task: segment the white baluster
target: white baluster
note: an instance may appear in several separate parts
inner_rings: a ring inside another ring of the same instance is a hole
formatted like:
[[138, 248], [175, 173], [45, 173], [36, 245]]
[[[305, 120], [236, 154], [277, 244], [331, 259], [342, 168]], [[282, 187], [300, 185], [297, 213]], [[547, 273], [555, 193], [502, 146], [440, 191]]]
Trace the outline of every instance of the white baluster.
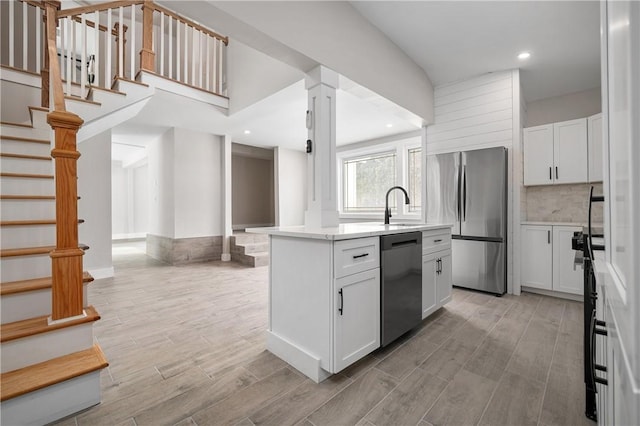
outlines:
[[219, 47], [218, 52], [219, 53], [217, 65], [218, 67], [218, 91], [215, 93], [222, 95], [223, 89], [223, 70], [222, 66], [223, 62], [223, 53], [224, 45], [222, 41], [218, 40]]
[[164, 14], [161, 10], [160, 15], [160, 49], [159, 64], [158, 71], [159, 69], [159, 74], [164, 76], [165, 75], [164, 68]]
[[124, 9], [121, 5], [119, 8], [119, 13], [118, 36], [118, 77], [124, 77], [124, 60], [125, 56], [123, 47], [124, 47], [123, 39], [124, 37], [123, 23], [124, 21]]
[[22, 9], [23, 21], [23, 32], [22, 65], [22, 70], [28, 70], [28, 4], [25, 2], [22, 3], [23, 7]]
[[192, 27], [192, 34], [191, 41], [192, 39], [191, 58], [191, 83], [194, 87], [196, 84], [196, 72], [197, 48], [196, 44], [199, 31]]
[[9, 1], [9, 59], [9, 66], [14, 68], [14, 56], [15, 52], [14, 45], [14, 34], [15, 30], [14, 25], [14, 1]]
[[[72, 17], [64, 18], [66, 30], [66, 87], [66, 93], [70, 93], [73, 68], [71, 46], [74, 35], [73, 34]], [[65, 54], [64, 45], [61, 54]]]
[[42, 27], [41, 10], [38, 6], [35, 9], [35, 52], [36, 56], [35, 61], [35, 72], [41, 72], [42, 42], [41, 29]]
[[181, 81], [180, 76], [181, 78], [181, 65], [180, 61], [181, 45], [181, 40], [180, 21], [176, 19], [176, 79], [177, 81]]
[[80, 97], [84, 99], [85, 97], [85, 91], [87, 80], [87, 71], [86, 67], [87, 61], [87, 31], [86, 14], [81, 14], [81, 52], [80, 75]]
[[105, 87], [111, 89], [112, 67], [112, 11], [110, 8], [107, 12], [107, 20], [106, 43], [105, 45], [106, 49], [106, 54], [105, 77]]
[[199, 78], [199, 82], [198, 86], [199, 88], [203, 88], [203, 52], [204, 48], [203, 44], [203, 32], [199, 32], [198, 46], [199, 68], [199, 73], [198, 71]]
[[100, 47], [100, 37], [101, 33], [100, 28], [100, 12], [95, 10], [94, 17], [95, 26], [94, 29], [94, 65], [93, 70], [94, 76], [94, 80], [93, 84], [100, 87], [100, 53], [99, 55]]
[[[72, 63], [71, 62], [72, 67], [71, 71], [71, 77], [74, 82], [76, 81], [77, 67], [76, 69], [77, 64], [76, 61], [77, 57], [76, 52], [76, 23], [72, 16], [70, 18], [71, 30], [71, 50], [70, 54]], [[68, 89], [67, 95], [71, 93]], [[70, 82], [69, 85], [70, 88]]]
[[216, 61], [217, 49], [218, 45], [217, 38], [215, 38], [211, 41], [213, 42], [212, 51], [212, 88], [211, 88], [214, 93], [217, 93], [216, 87], [217, 77], [217, 68]]
[[130, 48], [130, 76], [131, 80], [135, 80], [135, 59], [136, 43], [135, 45], [136, 37], [136, 22], [135, 13], [136, 9], [135, 5], [131, 5], [131, 23], [130, 40], [129, 44]]
[[184, 62], [183, 60], [184, 66], [184, 83], [188, 83], [188, 76], [189, 78], [188, 70], [188, 66], [189, 60], [188, 56], [190, 51], [188, 47], [188, 39], [189, 41], [188, 32], [188, 26], [185, 22], [184, 27]]
[[210, 45], [210, 41], [211, 37], [207, 34], [205, 41], [206, 39], [205, 46], [206, 68], [205, 89], [209, 91], [210, 91], [210, 51], [209, 53]]
[[59, 23], [60, 27], [60, 43], [58, 47], [60, 52], [60, 64], [61, 78], [65, 79], [66, 73], [67, 63], [65, 54], [67, 33], [66, 30], [66, 18], [62, 18]]
[[172, 62], [173, 54], [173, 43], [172, 39], [173, 27], [173, 18], [170, 16], [168, 16], [169, 22], [168, 43], [169, 41], [168, 58], [168, 74], [169, 78], [173, 78], [173, 60]]

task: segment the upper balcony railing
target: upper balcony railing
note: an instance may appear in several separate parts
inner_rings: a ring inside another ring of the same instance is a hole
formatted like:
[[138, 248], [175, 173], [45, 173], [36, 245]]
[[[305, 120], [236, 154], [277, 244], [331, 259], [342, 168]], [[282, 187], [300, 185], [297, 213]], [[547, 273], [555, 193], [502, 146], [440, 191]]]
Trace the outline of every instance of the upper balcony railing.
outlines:
[[[217, 95], [226, 96], [226, 54], [227, 38], [187, 18], [181, 16], [149, 0], [125, 0], [108, 2], [58, 11], [56, 41], [59, 64], [66, 94], [85, 96], [88, 87], [112, 88], [117, 79], [136, 80], [140, 71], [149, 72]], [[8, 40], [8, 49], [3, 49], [1, 61], [3, 65], [41, 74], [45, 64], [42, 3], [34, 0], [1, 1], [2, 13], [3, 40]]]

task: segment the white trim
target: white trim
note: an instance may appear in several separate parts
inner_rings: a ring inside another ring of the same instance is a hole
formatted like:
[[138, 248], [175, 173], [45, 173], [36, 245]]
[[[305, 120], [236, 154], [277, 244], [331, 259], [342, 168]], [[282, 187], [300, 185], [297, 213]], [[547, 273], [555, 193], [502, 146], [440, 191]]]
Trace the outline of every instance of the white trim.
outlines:
[[84, 311], [83, 309], [82, 314], [57, 320], [53, 320], [51, 316], [48, 317], [47, 320], [49, 326], [58, 324], [62, 324], [71, 321], [84, 318], [87, 316], [85, 309]]
[[88, 271], [95, 280], [114, 277], [115, 273], [113, 265], [112, 267], [95, 269], [89, 269]]
[[274, 354], [282, 359], [286, 360], [289, 364], [305, 375], [313, 380], [314, 382], [319, 383], [332, 375], [320, 367], [321, 363], [320, 359], [294, 344], [268, 330], [267, 332], [267, 349]]

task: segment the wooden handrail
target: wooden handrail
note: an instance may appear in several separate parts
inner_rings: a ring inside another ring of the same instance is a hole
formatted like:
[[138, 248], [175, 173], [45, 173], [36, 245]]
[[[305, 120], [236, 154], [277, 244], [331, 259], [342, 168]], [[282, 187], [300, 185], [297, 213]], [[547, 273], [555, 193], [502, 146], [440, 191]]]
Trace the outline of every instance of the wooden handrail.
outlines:
[[80, 7], [62, 10], [57, 14], [57, 18], [62, 18], [72, 16], [80, 15], [97, 11], [103, 11], [115, 8], [142, 4], [145, 2], [142, 0], [121, 0], [119, 1], [115, 1]]
[[49, 81], [53, 83], [52, 89], [53, 89], [54, 110], [59, 111], [66, 111], [64, 97], [64, 93], [60, 69], [58, 61], [56, 41], [56, 31], [57, 21], [56, 16], [57, 12], [60, 7], [60, 1], [45, 0], [46, 22], [46, 34], [48, 58], [49, 77]]
[[21, 2], [26, 3], [35, 7], [37, 7], [43, 9], [45, 8], [42, 1], [30, 0], [20, 0]]
[[220, 40], [226, 45], [228, 45], [228, 37], [223, 36], [191, 20], [180, 15], [153, 2], [149, 2], [152, 8], [186, 24], [210, 36]]

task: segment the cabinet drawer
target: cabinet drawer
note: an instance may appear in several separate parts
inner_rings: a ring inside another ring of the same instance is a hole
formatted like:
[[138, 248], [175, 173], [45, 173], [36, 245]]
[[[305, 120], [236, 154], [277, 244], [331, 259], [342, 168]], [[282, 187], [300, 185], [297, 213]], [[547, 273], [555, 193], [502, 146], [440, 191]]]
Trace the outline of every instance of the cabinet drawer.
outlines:
[[369, 237], [357, 239], [340, 241], [334, 243], [334, 256], [335, 260], [334, 265], [335, 268], [334, 273], [335, 278], [339, 278], [360, 272], [379, 267], [380, 263], [379, 258], [379, 237]]
[[425, 231], [423, 232], [422, 251], [423, 255], [426, 254], [432, 253], [436, 251], [445, 250], [451, 248], [451, 234], [449, 231], [445, 231], [441, 230]]

